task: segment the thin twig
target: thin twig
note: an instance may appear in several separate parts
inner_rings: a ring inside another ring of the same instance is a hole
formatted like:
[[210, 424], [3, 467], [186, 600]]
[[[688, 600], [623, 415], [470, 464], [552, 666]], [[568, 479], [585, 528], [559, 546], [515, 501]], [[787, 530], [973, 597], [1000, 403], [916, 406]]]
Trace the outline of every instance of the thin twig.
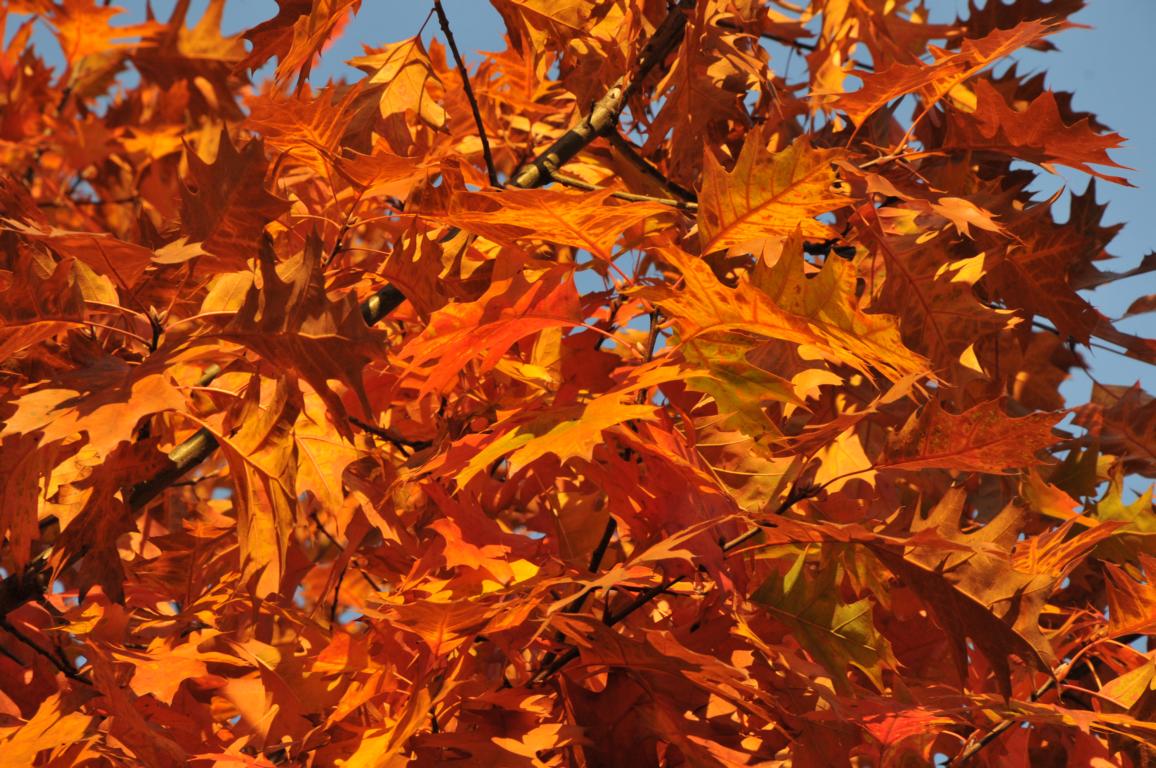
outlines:
[[409, 440], [401, 436], [392, 430], [371, 424], [355, 417], [350, 416], [349, 421], [366, 432], [387, 441], [400, 451], [407, 454], [411, 454], [415, 451], [423, 450], [431, 446], [433, 442]]
[[479, 106], [472, 88], [468, 73], [450, 26], [448, 18], [443, 8], [441, 0], [433, 0], [434, 9], [439, 19], [439, 23], [446, 37], [464, 87], [465, 94], [469, 102], [481, 141], [483, 154], [489, 178], [492, 186], [501, 187], [493, 158], [487, 134], [485, 130]]
[[[960, 753], [946, 762], [944, 766], [960, 766], [965, 764], [969, 761], [980, 751], [1019, 721], [1013, 718], [1009, 718], [1001, 721], [979, 739], [971, 743]], [[1049, 678], [1031, 694], [1030, 701], [1035, 702], [1059, 682], [1055, 675]]]
[[[616, 519], [610, 514], [605, 527], [598, 544], [592, 552], [588, 565], [588, 571], [593, 574], [597, 574], [601, 566], [602, 561], [617, 529]], [[582, 603], [577, 603], [573, 610], [580, 610]], [[585, 597], [585, 593], [579, 597]]]
[[[1124, 357], [1134, 357], [1125, 349], [1117, 349], [1099, 342], [1089, 340], [1086, 346], [1105, 351]], [[1034, 328], [1048, 332], [1056, 335], [1060, 335], [1060, 331], [1056, 328], [1046, 323], [1033, 319], [1032, 324]]]
[[[334, 593], [330, 607], [329, 618], [331, 627], [336, 625], [339, 605], [340, 594], [340, 590], [344, 580], [348, 566], [348, 562], [339, 573], [334, 589]], [[367, 575], [362, 572], [364, 578]]]
[[[645, 347], [645, 353], [644, 364], [648, 364], [653, 360], [656, 349], [658, 339], [661, 331], [662, 315], [658, 309], [652, 309], [649, 313], [649, 324], [648, 335]], [[641, 388], [636, 396], [636, 404], [640, 405], [645, 403], [647, 399], [647, 393], [649, 388]]]
[[[670, 206], [682, 210], [697, 211], [698, 207], [697, 203], [671, 198], [662, 198], [640, 194], [621, 191], [612, 191], [610, 196], [620, 199], [636, 202], [651, 202]], [[567, 186], [589, 191], [602, 191], [607, 188], [598, 186], [570, 176], [555, 172], [550, 177], [555, 181]]]
[[113, 199], [109, 200], [71, 199], [67, 201], [39, 201], [35, 204], [40, 208], [63, 208], [69, 205], [76, 206], [97, 206], [134, 204], [140, 200], [139, 196], [134, 195], [129, 197]]
[[[327, 529], [320, 520], [315, 511], [310, 513], [310, 518], [321, 532], [330, 542], [334, 546], [340, 550], [344, 551], [344, 547]], [[358, 569], [360, 574], [371, 588], [375, 591], [380, 592], [382, 591], [381, 587], [375, 580], [362, 570]], [[340, 590], [340, 580], [339, 580], [337, 589]], [[344, 569], [342, 573], [342, 579], [344, 576]], [[337, 595], [335, 593], [335, 604]]]
[[213, 433], [206, 428], [201, 428], [193, 435], [174, 448], [167, 456], [168, 463], [160, 472], [145, 482], [133, 487], [128, 500], [129, 508], [135, 511], [143, 508], [180, 477], [204, 461], [215, 451], [219, 444]]
[[[791, 38], [788, 38], [777, 35], [765, 33], [761, 33], [760, 36], [767, 39], [785, 46], [808, 52], [813, 52], [818, 50], [818, 45]], [[874, 72], [875, 70], [872, 64], [853, 58], [848, 60], [861, 70], [869, 72]]]

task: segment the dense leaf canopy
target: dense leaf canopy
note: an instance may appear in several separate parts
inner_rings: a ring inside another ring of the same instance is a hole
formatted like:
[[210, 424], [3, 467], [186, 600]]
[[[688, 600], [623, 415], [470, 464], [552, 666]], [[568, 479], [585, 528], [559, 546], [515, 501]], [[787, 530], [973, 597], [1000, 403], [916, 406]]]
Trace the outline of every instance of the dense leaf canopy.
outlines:
[[[1060, 386], [1093, 344], [1154, 364], [1156, 342], [1121, 332], [1080, 291], [1156, 270], [1156, 256], [1129, 270], [1100, 269], [1119, 226], [1104, 223], [1095, 183], [1130, 183], [1110, 153], [1123, 139], [1004, 60], [1023, 47], [1047, 50], [1081, 0], [991, 0], [950, 24], [934, 24], [909, 0], [491, 0], [507, 29], [507, 46], [466, 69], [437, 0], [428, 30], [369, 49], [351, 62], [364, 76], [313, 88], [309, 71], [361, 4], [358, 0], [279, 0], [277, 16], [235, 36], [220, 32], [224, 0], [124, 27], [114, 4], [83, 0], [0, 3], [0, 158], [0, 760], [11, 765], [677, 766], [1148, 765], [1155, 745], [1156, 519], [1146, 478], [1156, 477], [1156, 402], [1140, 388], [1097, 383], [1088, 404], [1067, 403]], [[1058, 165], [1091, 175], [1087, 189], [1041, 200], [1030, 185]], [[54, 33], [65, 60], [53, 67], [29, 44], [35, 24]]]

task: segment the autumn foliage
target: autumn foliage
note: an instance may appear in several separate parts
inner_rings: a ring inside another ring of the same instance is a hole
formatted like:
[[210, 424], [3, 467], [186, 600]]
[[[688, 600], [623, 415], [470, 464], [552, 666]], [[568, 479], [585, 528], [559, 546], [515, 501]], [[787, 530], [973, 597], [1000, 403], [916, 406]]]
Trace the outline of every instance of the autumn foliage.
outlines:
[[[351, 62], [364, 76], [313, 88], [309, 71], [361, 2], [280, 0], [277, 16], [235, 36], [221, 33], [222, 0], [198, 16], [181, 0], [170, 18], [122, 26], [114, 6], [89, 0], [25, 0], [0, 5], [9, 45], [0, 55], [0, 655], [0, 763], [17, 766], [732, 766], [1149, 765], [1156, 745], [1156, 519], [1146, 478], [1156, 477], [1156, 403], [1138, 387], [1096, 384], [1089, 404], [1068, 404], [1060, 386], [1092, 343], [1153, 364], [1156, 342], [1123, 333], [1080, 292], [1156, 268], [1102, 269], [1118, 225], [1106, 224], [1094, 183], [1129, 183], [1109, 153], [1123, 139], [1005, 60], [1020, 48], [1047, 50], [1081, 0], [991, 0], [950, 24], [933, 24], [907, 0], [697, 0], [491, 0], [507, 29], [507, 47], [461, 63], [441, 6], [412, 38], [380, 41]], [[1044, 199], [1030, 185], [1058, 165], [1092, 175], [1087, 188]], [[48, 64], [30, 40], [37, 25], [55, 35], [65, 63]]]

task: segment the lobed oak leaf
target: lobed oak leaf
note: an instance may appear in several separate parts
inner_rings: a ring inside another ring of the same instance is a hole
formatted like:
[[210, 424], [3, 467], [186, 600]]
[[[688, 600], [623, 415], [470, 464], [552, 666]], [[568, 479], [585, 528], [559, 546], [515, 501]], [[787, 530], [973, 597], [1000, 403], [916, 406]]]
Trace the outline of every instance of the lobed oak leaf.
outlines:
[[[165, 455], [157, 451], [154, 441], [143, 440], [131, 443], [122, 442], [108, 456], [101, 456], [89, 472], [80, 472], [71, 484], [76, 499], [69, 499], [70, 505], [79, 509], [66, 509], [63, 504], [55, 509], [58, 513], [68, 511], [59, 518], [61, 530], [51, 552], [50, 562], [57, 573], [74, 568], [77, 575], [74, 584], [82, 601], [90, 590], [98, 586], [110, 601], [124, 602], [127, 572], [121, 549], [122, 537], [137, 530], [133, 510], [128, 503], [129, 489], [158, 473], [167, 463]], [[91, 454], [89, 450], [81, 450], [76, 458]], [[52, 490], [49, 483], [44, 496]], [[64, 488], [57, 494], [64, 497]]]
[[54, 444], [40, 449], [38, 435], [34, 434], [0, 435], [0, 535], [6, 540], [16, 567], [21, 570], [29, 563], [32, 545], [39, 533], [38, 521], [42, 483], [50, 476], [59, 459], [60, 447]]
[[680, 249], [668, 248], [659, 251], [661, 258], [678, 269], [683, 279], [682, 289], [677, 291], [668, 286], [638, 289], [633, 293], [639, 297], [653, 301], [672, 319], [684, 343], [704, 333], [744, 332], [763, 337], [818, 347], [823, 346], [823, 340], [806, 319], [785, 310], [748, 282], [740, 279], [733, 289], [720, 281], [705, 261], [691, 256]]
[[837, 233], [829, 226], [813, 218], [845, 207], [852, 199], [841, 191], [833, 163], [841, 157], [840, 151], [813, 148], [805, 138], [798, 140], [779, 152], [768, 150], [765, 130], [756, 127], [747, 137], [732, 169], [728, 171], [709, 153], [704, 163], [702, 186], [699, 198], [698, 226], [701, 242], [701, 252], [705, 254], [756, 240], [788, 237], [798, 230], [805, 238], [823, 240], [836, 237]]
[[720, 426], [738, 431], [754, 439], [763, 441], [774, 440], [781, 436], [780, 431], [767, 414], [766, 406], [773, 402], [804, 405], [791, 382], [753, 363], [750, 354], [758, 347], [744, 339], [719, 338], [714, 335], [703, 334], [678, 344], [682, 356], [694, 369], [690, 371], [679, 371], [690, 389], [710, 396], [723, 419]]
[[264, 185], [267, 166], [262, 140], [252, 140], [238, 151], [223, 129], [214, 162], [206, 162], [194, 151], [186, 151], [189, 174], [181, 190], [182, 222], [189, 240], [202, 243], [202, 248], [213, 257], [213, 266], [218, 269], [240, 268], [258, 251], [266, 225], [288, 210], [289, 203], [269, 193]]
[[303, 407], [293, 428], [293, 440], [296, 445], [297, 462], [296, 491], [298, 497], [307, 492], [311, 493], [325, 509], [335, 511], [343, 509], [344, 497], [342, 476], [349, 465], [366, 455], [365, 447], [354, 444], [342, 434], [342, 430], [334, 426], [320, 396], [312, 391], [304, 391], [303, 395]]
[[178, 692], [187, 680], [195, 680], [208, 674], [208, 666], [213, 660], [205, 655], [202, 648], [193, 643], [179, 642], [172, 638], [155, 638], [144, 651], [130, 650], [114, 651], [113, 658], [118, 661], [132, 663], [131, 689], [138, 696], [153, 696], [170, 706]]
[[234, 93], [236, 86], [233, 69], [247, 55], [241, 35], [222, 36], [221, 29], [226, 0], [211, 0], [193, 26], [186, 25], [189, 5], [180, 3], [175, 5], [168, 23], [150, 34], [147, 40], [132, 56], [132, 63], [148, 80], [169, 87], [182, 80], [192, 86], [204, 101], [208, 112], [218, 112], [238, 120], [242, 114], [236, 105]]
[[[957, 17], [957, 23], [965, 24], [967, 38], [976, 38], [985, 37], [996, 29], [1011, 29], [1024, 20], [1061, 20], [1066, 19], [1084, 7], [1086, 0], [1023, 0], [1010, 4], [1002, 2], [985, 3], [982, 7], [977, 6], [975, 0], [969, 0], [966, 18]], [[1045, 51], [1054, 50], [1055, 46], [1050, 41], [1042, 40], [1029, 46], [1036, 50]]]
[[643, 154], [648, 157], [665, 156], [663, 167], [670, 179], [687, 187], [697, 184], [710, 161], [703, 147], [723, 145], [733, 125], [749, 125], [749, 97], [759, 94], [759, 108], [770, 105], [777, 97], [775, 83], [767, 65], [767, 55], [750, 23], [764, 15], [753, 10], [737, 12], [731, 7], [707, 3], [676, 10], [687, 15], [686, 28], [679, 45], [655, 87], [655, 94], [661, 94], [661, 102], [655, 102], [658, 111], [647, 127]]
[[493, 369], [516, 342], [546, 329], [572, 327], [581, 323], [583, 317], [576, 288], [569, 269], [553, 269], [537, 275], [525, 272], [492, 281], [485, 293], [475, 302], [450, 304], [433, 313], [425, 330], [400, 351], [405, 373], [419, 379], [421, 392], [442, 391], [469, 366], [479, 374]]
[[447, 194], [439, 188], [440, 195], [414, 209], [420, 214], [472, 232], [496, 243], [518, 245], [523, 241], [537, 241], [568, 245], [585, 250], [607, 262], [614, 259], [613, 247], [628, 229], [651, 218], [671, 216], [671, 208], [657, 203], [641, 202], [623, 202], [612, 198], [613, 190], [592, 192], [546, 189], [505, 189], [499, 192], [470, 192], [452, 185]]
[[1097, 693], [1098, 696], [1103, 697], [1122, 709], [1131, 710], [1144, 699], [1149, 698], [1156, 689], [1156, 659], [1148, 658], [1144, 664], [1127, 671], [1102, 685]]
[[32, 258], [21, 258], [13, 267], [13, 271], [4, 290], [0, 294], [0, 304], [6, 309], [0, 320], [0, 362], [6, 363], [64, 331], [84, 322], [86, 293], [74, 262], [66, 260], [52, 264], [50, 269], [45, 269]]
[[412, 114], [419, 118], [426, 126], [436, 129], [443, 127], [447, 119], [445, 109], [436, 98], [442, 87], [419, 35], [407, 40], [385, 46], [364, 56], [352, 59], [347, 63], [367, 73], [365, 85], [379, 91], [379, 108], [381, 116], [387, 120]]
[[878, 467], [911, 471], [936, 468], [1001, 474], [1012, 468], [1036, 466], [1042, 463], [1036, 454], [1056, 443], [1052, 429], [1061, 415], [1054, 413], [1038, 413], [1018, 418], [1007, 416], [1001, 400], [986, 401], [957, 415], [944, 411], [938, 399], [933, 399], [911, 416], [900, 431], [893, 433]]
[[1057, 227], [1046, 212], [1049, 206], [1043, 205], [1024, 215], [1021, 243], [1012, 245], [992, 260], [981, 286], [998, 294], [1009, 308], [1020, 309], [1049, 318], [1061, 334], [1086, 344], [1099, 324], [1100, 313], [1082, 296], [1076, 292], [1072, 276], [1087, 256], [1091, 239], [1069, 221], [1067, 227]]
[[243, 36], [253, 44], [249, 55], [238, 65], [254, 71], [275, 56], [279, 59], [275, 75], [277, 81], [283, 82], [294, 73], [298, 73], [298, 88], [308, 78], [314, 60], [330, 39], [360, 7], [361, 0], [278, 0], [278, 11], [276, 16], [246, 31]]
[[432, 521], [429, 526], [445, 540], [443, 553], [446, 566], [451, 568], [462, 566], [473, 569], [485, 569], [499, 582], [507, 582], [512, 580], [513, 574], [505, 557], [510, 550], [506, 545], [494, 544], [476, 545], [466, 540], [460, 527], [450, 517]]
[[46, 696], [32, 716], [18, 725], [10, 725], [0, 728], [0, 748], [4, 751], [5, 759], [15, 765], [36, 765], [38, 756], [48, 750], [55, 751], [66, 746], [82, 742], [93, 723], [95, 716], [85, 713], [82, 708], [83, 703], [74, 696], [62, 692]]
[[[1138, 581], [1117, 565], [1106, 562], [1105, 566], [1108, 625], [1107, 629], [1109, 636], [1116, 638], [1137, 633], [1147, 634], [1156, 631], [1156, 588], [1151, 583]], [[1156, 559], [1147, 555], [1141, 554], [1139, 560], [1144, 573], [1151, 574], [1156, 568]]]
[[934, 61], [929, 64], [893, 63], [876, 73], [861, 73], [862, 87], [856, 92], [840, 95], [835, 101], [835, 108], [845, 113], [856, 126], [861, 126], [867, 117], [892, 100], [917, 91], [923, 97], [925, 110], [960, 86], [967, 80], [994, 62], [1065, 27], [1063, 23], [1028, 20], [1020, 23], [1010, 30], [996, 29], [981, 39], [965, 38], [958, 52], [951, 53], [933, 48]]
[[[643, 630], [637, 638], [624, 635], [587, 619], [557, 617], [554, 622], [579, 649], [586, 676], [576, 673], [565, 682], [566, 700], [575, 713], [577, 724], [587, 726], [592, 742], [584, 747], [589, 760], [603, 760], [611, 747], [622, 748], [626, 754], [642, 756], [654, 748], [655, 740], [675, 745], [698, 766], [722, 766], [735, 763], [726, 760], [746, 755], [739, 732], [718, 726], [735, 712], [759, 720], [772, 721], [775, 706], [769, 692], [758, 691], [747, 669], [709, 654], [685, 647], [671, 632]], [[595, 693], [583, 678], [602, 667], [610, 667], [604, 689]], [[731, 708], [712, 718], [706, 704], [715, 699]], [[691, 719], [684, 714], [696, 710], [707, 716]]]
[[1089, 404], [1077, 409], [1076, 423], [1087, 428], [1093, 428], [1099, 440], [1102, 451], [1119, 457], [1127, 468], [1132, 468], [1144, 477], [1156, 477], [1156, 399], [1145, 392], [1138, 382], [1131, 387], [1094, 384]]
[[406, 157], [394, 154], [384, 139], [376, 138], [371, 152], [367, 155], [349, 148], [333, 160], [335, 169], [359, 189], [365, 197], [395, 197], [399, 199], [407, 199], [415, 188], [430, 172], [423, 157]]
[[809, 578], [806, 571], [806, 554], [797, 557], [785, 575], [774, 574], [752, 593], [752, 600], [790, 628], [791, 635], [805, 652], [814, 657], [830, 672], [836, 691], [847, 693], [853, 690], [846, 675], [852, 666], [863, 672], [879, 691], [884, 690], [883, 672], [898, 665], [887, 640], [873, 624], [872, 602], [868, 597], [847, 604], [839, 596], [835, 580], [837, 573], [833, 568], [822, 569], [817, 576]]
[[857, 294], [857, 268], [841, 258], [827, 258], [817, 274], [808, 274], [803, 253], [802, 231], [798, 229], [783, 244], [782, 256], [770, 267], [760, 258], [751, 273], [751, 283], [775, 301], [778, 306], [806, 319], [811, 327], [821, 333], [839, 361], [866, 374], [877, 371], [891, 381], [896, 382], [928, 370], [927, 360], [904, 346], [897, 318], [878, 312], [866, 312]]
[[1043, 92], [1023, 108], [1009, 106], [991, 84], [982, 79], [975, 82], [976, 105], [973, 112], [961, 114], [950, 112], [943, 147], [946, 151], [983, 150], [998, 152], [1046, 166], [1050, 163], [1066, 165], [1099, 178], [1126, 186], [1131, 186], [1124, 177], [1109, 175], [1093, 167], [1097, 165], [1129, 170], [1110, 158], [1106, 151], [1119, 147], [1124, 140], [1116, 133], [1102, 134], [1090, 127], [1087, 117], [1070, 126], [1063, 121], [1055, 96], [1050, 92]]
[[197, 316], [203, 329], [186, 331], [191, 334], [211, 336], [241, 344], [273, 364], [291, 371], [306, 381], [323, 400], [339, 432], [348, 437], [351, 431], [343, 419], [346, 409], [330, 381], [336, 379], [348, 386], [368, 412], [367, 397], [362, 383], [363, 369], [375, 351], [372, 331], [366, 325], [359, 305], [351, 294], [334, 301], [325, 289], [320, 238], [314, 233], [307, 238], [303, 248], [288, 260], [277, 262], [270, 240], [263, 241], [254, 272], [222, 275], [213, 282]]
[[85, 263], [97, 273], [108, 276], [123, 290], [130, 292], [137, 287], [146, 271], [151, 265], [153, 253], [150, 249], [140, 245], [124, 241], [105, 233], [76, 232], [43, 225], [21, 223], [10, 219], [0, 218], [0, 227], [47, 246], [64, 258], [74, 258]]
[[282, 589], [289, 562], [290, 537], [296, 516], [297, 502], [296, 486], [297, 450], [292, 431], [301, 409], [300, 393], [281, 379], [269, 387], [262, 387], [260, 376], [254, 375], [243, 396], [243, 408], [234, 430], [215, 434], [230, 468], [234, 486], [232, 498], [236, 512], [241, 578], [255, 594], [264, 596]]
[[249, 113], [244, 126], [262, 136], [265, 146], [282, 153], [283, 162], [304, 166], [319, 176], [327, 176], [341, 152], [341, 146], [356, 114], [355, 105], [362, 95], [358, 87], [350, 88], [343, 93], [337, 86], [329, 85], [307, 100], [311, 94], [301, 94], [296, 97], [274, 94], [263, 94], [253, 97], [249, 102]]
[[995, 220], [995, 216], [990, 212], [976, 205], [967, 199], [953, 196], [943, 196], [931, 204], [931, 209], [951, 222], [962, 236], [972, 238], [971, 227], [1002, 234], [1007, 233]]
[[844, 705], [862, 712], [856, 718], [865, 730], [884, 747], [889, 758], [895, 754], [895, 747], [909, 743], [931, 740], [945, 728], [958, 724], [958, 718], [949, 715], [934, 707], [905, 705], [901, 702], [879, 701], [843, 702]]
[[1010, 653], [1050, 674], [1054, 661], [1053, 649], [1039, 628], [1040, 614], [1052, 590], [1061, 581], [1057, 576], [1021, 571], [1015, 568], [1009, 552], [1024, 524], [1024, 509], [1010, 503], [991, 521], [973, 533], [963, 534], [958, 527], [967, 491], [955, 486], [942, 497], [926, 520], [912, 522], [912, 531], [916, 534], [901, 551], [873, 546], [871, 550], [921, 598], [945, 633], [961, 682], [967, 679], [968, 658], [967, 638], [982, 652], [996, 674], [997, 681], [1005, 696], [1010, 693]]
[[454, 476], [459, 487], [463, 487], [497, 460], [505, 458], [508, 465], [508, 475], [512, 476], [543, 456], [554, 454], [562, 464], [577, 457], [590, 461], [594, 449], [603, 443], [603, 431], [632, 420], [650, 420], [655, 418], [655, 407], [647, 405], [625, 404], [617, 393], [597, 398], [586, 404], [554, 408], [542, 413], [522, 415], [511, 420], [510, 428], [486, 443]]
[[167, 368], [168, 361], [152, 360], [137, 366], [129, 366], [117, 358], [106, 356], [89, 367], [67, 373], [59, 381], [25, 392], [16, 401], [17, 410], [5, 423], [0, 436], [39, 433], [42, 447], [62, 441], [83, 433], [92, 449], [101, 457], [107, 456], [121, 443], [132, 439], [134, 430], [142, 418], [159, 412], [184, 410], [186, 403], [184, 395]]
[[130, 48], [135, 44], [128, 39], [146, 36], [161, 27], [152, 21], [122, 26], [113, 26], [110, 21], [126, 9], [105, 5], [97, 5], [95, 0], [69, 0], [59, 4], [52, 4], [48, 19], [54, 29], [63, 54], [71, 68], [82, 69], [84, 59], [95, 54], [101, 54], [111, 50]]
[[815, 457], [819, 465], [815, 473], [814, 482], [831, 493], [836, 493], [852, 480], [860, 480], [874, 486], [876, 481], [876, 466], [867, 455], [860, 437], [852, 428], [838, 434], [816, 452]]
[[589, 34], [588, 29], [610, 10], [610, 4], [600, 0], [495, 0], [493, 4], [504, 19], [507, 30], [518, 33], [511, 37], [515, 46], [526, 47], [537, 52], [543, 52], [552, 47]]
[[412, 599], [402, 603], [383, 607], [382, 612], [396, 626], [417, 636], [436, 658], [448, 655], [470, 640], [472, 635], [479, 631], [489, 619], [501, 610], [500, 606], [478, 600], [456, 600], [448, 602]]
[[584, 729], [573, 725], [547, 723], [539, 726], [523, 735], [520, 739], [494, 736], [491, 741], [507, 751], [526, 759], [536, 759], [539, 753], [562, 748], [582, 740]]
[[959, 274], [965, 264], [954, 275], [944, 269], [948, 244], [940, 237], [921, 234], [915, 223], [918, 213], [897, 211], [889, 212], [869, 206], [859, 208], [855, 216], [863, 225], [860, 235], [866, 244], [883, 257], [887, 274], [873, 309], [898, 316], [904, 342], [908, 347], [927, 356], [936, 372], [942, 375], [957, 366], [970, 345], [976, 340], [1008, 329], [1015, 321], [1011, 311], [992, 309], [979, 302], [966, 274]]

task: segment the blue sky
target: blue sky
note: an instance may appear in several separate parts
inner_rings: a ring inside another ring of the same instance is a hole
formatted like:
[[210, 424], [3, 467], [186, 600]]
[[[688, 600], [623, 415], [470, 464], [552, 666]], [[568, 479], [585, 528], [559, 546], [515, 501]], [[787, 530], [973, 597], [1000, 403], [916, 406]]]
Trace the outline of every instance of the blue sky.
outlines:
[[[1156, 98], [1148, 57], [1156, 24], [1156, 3], [1151, 0], [1090, 0], [1089, 6], [1072, 18], [1092, 28], [1068, 30], [1051, 39], [1061, 50], [1049, 53], [1029, 51], [1017, 55], [1022, 73], [1046, 70], [1049, 88], [1075, 92], [1074, 108], [1092, 113], [1129, 141], [1113, 155], [1117, 161], [1134, 169], [1129, 175], [1135, 189], [1100, 183], [1099, 196], [1110, 203], [1105, 222], [1125, 222], [1125, 226], [1109, 250], [1121, 259], [1103, 268], [1124, 269], [1137, 263], [1143, 255], [1156, 249]], [[416, 0], [365, 0], [356, 19], [347, 26], [342, 37], [328, 49], [310, 79], [318, 85], [333, 77], [360, 76], [342, 62], [362, 53], [363, 45], [379, 45], [415, 35], [426, 19], [432, 4]], [[467, 60], [476, 59], [474, 52], [502, 48], [502, 20], [489, 4], [482, 0], [443, 0], [458, 42]], [[1139, 379], [1149, 390], [1156, 389], [1156, 371], [1103, 349], [1085, 351], [1096, 377], [1104, 383], [1129, 384]], [[1102, 289], [1088, 296], [1101, 311], [1113, 318], [1120, 316], [1135, 297], [1156, 292], [1156, 276], [1148, 275], [1128, 281], [1128, 286]], [[226, 4], [225, 32], [247, 28], [276, 14], [275, 0], [235, 0]], [[1088, 182], [1085, 174], [1061, 167], [1059, 176], [1044, 179], [1038, 186], [1042, 196], [1064, 185], [1080, 193]], [[968, 0], [926, 0], [934, 22], [949, 21], [957, 14], [966, 15]], [[1127, 319], [1120, 324], [1122, 330], [1149, 336], [1156, 332], [1156, 313]], [[1074, 402], [1086, 399], [1090, 383], [1085, 376], [1070, 381], [1066, 392]], [[144, 17], [144, 1], [120, 3], [128, 11], [116, 21], [127, 24]], [[158, 17], [166, 19], [174, 0], [156, 0], [152, 3]], [[435, 19], [425, 26], [425, 38], [441, 34]], [[46, 35], [37, 35], [37, 44], [47, 52], [53, 47]], [[194, 0], [194, 14], [205, 5], [205, 0]]]

